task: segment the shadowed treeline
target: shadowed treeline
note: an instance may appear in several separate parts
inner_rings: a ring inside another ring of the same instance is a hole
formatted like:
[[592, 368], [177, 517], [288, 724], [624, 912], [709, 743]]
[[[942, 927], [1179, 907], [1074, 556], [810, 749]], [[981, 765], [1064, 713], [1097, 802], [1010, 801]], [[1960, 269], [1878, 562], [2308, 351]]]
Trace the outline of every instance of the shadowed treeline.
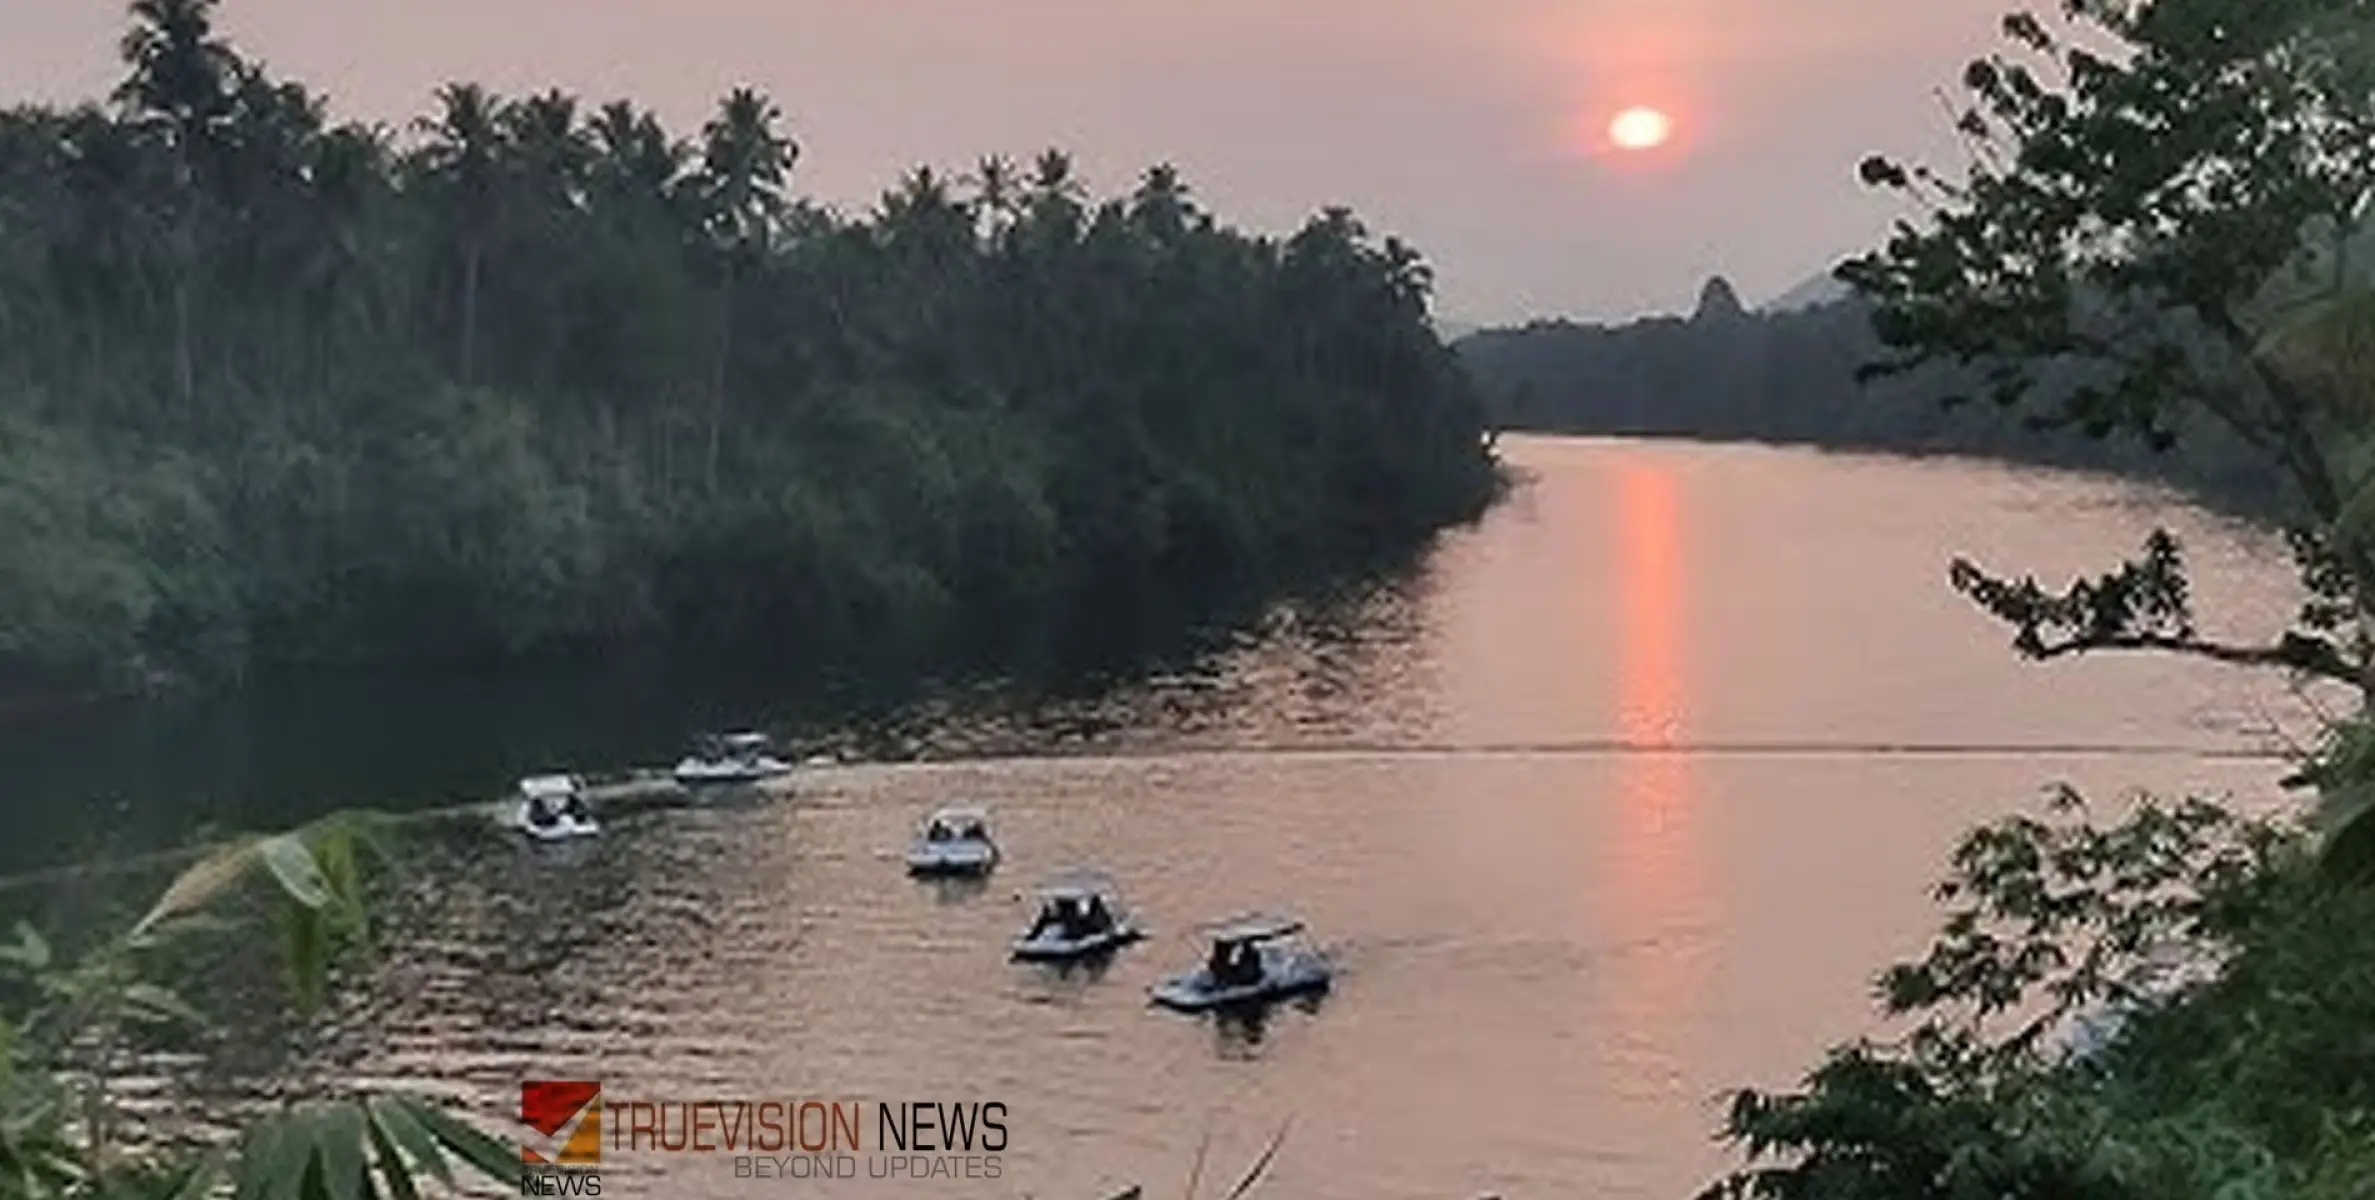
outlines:
[[687, 141], [627, 101], [596, 105], [556, 91], [512, 100], [463, 83], [439, 91], [431, 115], [403, 131], [332, 122], [320, 96], [243, 58], [211, 30], [212, 0], [136, 0], [122, 87], [103, 104], [0, 112], [0, 698], [272, 665], [576, 651], [668, 635], [806, 649], [948, 637], [973, 642], [1054, 610], [1111, 616], [1180, 581], [1261, 581], [1288, 567], [1401, 548], [1482, 506], [1494, 484], [1476, 404], [1425, 320], [1431, 277], [1412, 250], [1331, 209], [1283, 240], [1232, 231], [1195, 206], [1177, 173], [1157, 166], [1127, 196], [1090, 198], [1055, 151], [1026, 168], [992, 157], [963, 181], [920, 168], [860, 217], [829, 212], [793, 194], [797, 149], [770, 100], [739, 90]]
[[[1495, 426], [1524, 430], [1806, 444], [1841, 449], [1950, 454], [2116, 471], [2170, 482], [2230, 505], [2261, 507], [2281, 500], [2279, 477], [2226, 431], [2205, 420], [2192, 423], [2173, 450], [2159, 454], [2136, 440], [2088, 438], [2029, 427], [2020, 414], [1986, 403], [1989, 381], [1980, 373], [1936, 363], [1902, 375], [1858, 381], [1859, 371], [1885, 356], [1868, 302], [1850, 297], [1780, 312], [1745, 311], [1727, 282], [1711, 280], [1691, 318], [1658, 317], [1613, 328], [1556, 321], [1478, 332], [1457, 342], [1459, 355], [1477, 381]], [[2084, 378], [2075, 368], [2049, 373], [2049, 389], [2070, 387]]]

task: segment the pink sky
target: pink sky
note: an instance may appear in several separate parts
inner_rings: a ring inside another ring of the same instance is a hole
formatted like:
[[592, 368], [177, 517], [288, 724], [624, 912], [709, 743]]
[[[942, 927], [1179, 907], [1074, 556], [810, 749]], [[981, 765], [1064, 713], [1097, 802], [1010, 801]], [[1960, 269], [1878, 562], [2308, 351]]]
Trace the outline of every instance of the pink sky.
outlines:
[[[1099, 186], [1119, 186], [1151, 161], [1174, 161], [1206, 202], [1236, 223], [1283, 229], [1323, 204], [1344, 203], [1422, 248], [1438, 268], [1443, 316], [1491, 323], [1547, 314], [1601, 319], [1688, 307], [1706, 274], [1724, 272], [1754, 304], [1880, 236], [1896, 209], [1854, 184], [1854, 162], [1874, 150], [1952, 161], [1952, 143], [1933, 92], [1992, 41], [2004, 0], [1199, 0], [497, 0], [223, 0], [223, 23], [246, 52], [331, 93], [341, 115], [396, 121], [419, 113], [437, 84], [462, 77], [517, 91], [558, 85], [597, 100], [629, 94], [689, 130], [718, 93], [748, 81], [778, 99], [803, 146], [801, 189], [838, 205], [863, 206], [913, 164], [963, 169], [987, 151], [1024, 156], [1053, 143], [1071, 150]], [[0, 101], [98, 95], [112, 83], [122, 7], [112, 0], [0, 0]], [[1614, 158], [1596, 145], [1608, 115], [1633, 102], [1669, 107], [1680, 138], [1651, 158]]]

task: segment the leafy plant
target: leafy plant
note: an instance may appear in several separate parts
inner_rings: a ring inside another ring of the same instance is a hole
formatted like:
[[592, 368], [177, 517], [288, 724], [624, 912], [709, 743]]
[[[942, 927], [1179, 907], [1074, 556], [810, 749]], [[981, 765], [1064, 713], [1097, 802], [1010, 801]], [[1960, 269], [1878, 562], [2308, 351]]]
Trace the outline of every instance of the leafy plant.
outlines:
[[229, 923], [215, 915], [235, 897], [260, 893], [282, 935], [281, 953], [290, 999], [304, 1013], [322, 1004], [340, 959], [365, 945], [370, 932], [363, 864], [378, 848], [375, 817], [342, 813], [289, 833], [239, 839], [213, 850], [174, 879], [141, 918], [119, 934], [102, 938], [69, 964], [58, 961], [48, 940], [23, 923], [0, 949], [0, 964], [27, 1000], [21, 1009], [0, 1011], [0, 1194], [32, 1200], [173, 1200], [210, 1196], [227, 1185], [243, 1200], [341, 1200], [362, 1195], [408, 1200], [431, 1180], [452, 1186], [457, 1165], [496, 1179], [513, 1179], [520, 1169], [518, 1153], [421, 1100], [396, 1096], [308, 1104], [262, 1119], [236, 1145], [194, 1156], [131, 1156], [114, 1143], [110, 1075], [120, 1054], [146, 1029], [203, 1024], [197, 1008], [152, 975], [169, 944]]
[[1968, 836], [1939, 895], [1952, 905], [1940, 936], [1923, 958], [1891, 967], [1879, 984], [1885, 1012], [1912, 1023], [1902, 1035], [1841, 1046], [1792, 1093], [1738, 1092], [1724, 1130], [1751, 1160], [1702, 1194], [1710, 1200], [1876, 1200], [1909, 1197], [2070, 1196], [2124, 1200], [2357, 1195], [2351, 1170], [2368, 1162], [2375, 1100], [2375, 984], [2375, 892], [2334, 890], [2311, 865], [2306, 831], [2238, 816], [2219, 803], [2142, 801], [2124, 821], [2097, 828], [2064, 790], [2055, 820], [2016, 816]]

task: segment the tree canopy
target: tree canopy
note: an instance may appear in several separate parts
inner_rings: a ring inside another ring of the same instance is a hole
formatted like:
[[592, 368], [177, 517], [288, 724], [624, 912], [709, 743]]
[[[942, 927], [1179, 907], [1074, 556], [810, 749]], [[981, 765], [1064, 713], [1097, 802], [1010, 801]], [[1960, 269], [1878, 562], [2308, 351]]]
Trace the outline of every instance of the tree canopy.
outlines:
[[402, 130], [334, 120], [323, 97], [246, 59], [212, 28], [214, 0], [138, 0], [123, 46], [126, 80], [106, 102], [0, 112], [0, 621], [0, 688], [398, 655], [506, 655], [681, 633], [824, 645], [953, 625], [990, 629], [1083, 592], [1242, 576], [1415, 540], [1480, 508], [1494, 485], [1476, 403], [1426, 323], [1430, 278], [1414, 252], [1333, 208], [1285, 238], [1236, 231], [1199, 206], [1176, 170], [1156, 166], [1126, 195], [1092, 199], [1059, 151], [1022, 168], [993, 156], [969, 179], [919, 168], [862, 215], [836, 213], [797, 194], [800, 146], [780, 105], [741, 88], [689, 139], [626, 99], [593, 104], [558, 91], [512, 98], [466, 82], [440, 88], [428, 115]]
[[1961, 177], [1872, 157], [1860, 169], [1867, 183], [1904, 191], [1922, 207], [1880, 250], [1845, 264], [1839, 277], [1878, 301], [1877, 330], [1894, 353], [1871, 367], [1885, 375], [1944, 361], [1966, 369], [1973, 391], [2043, 427], [2135, 439], [2160, 450], [2209, 425], [2238, 440], [2280, 473], [2293, 504], [2295, 549], [2318, 600], [2278, 644], [2221, 646], [2198, 631], [2182, 587], [2162, 589], [2154, 605], [2114, 581], [2183, 576], [2175, 543], [2161, 536], [2141, 560], [2059, 594], [1958, 563], [1956, 584], [2017, 629], [2019, 649], [2036, 656], [2143, 647], [2270, 663], [2374, 691], [2375, 553], [2335, 533], [2334, 523], [2371, 478], [2359, 447], [2367, 419], [2264, 344], [2308, 304], [2356, 286], [2375, 181], [2375, 76], [2367, 73], [2370, 12], [2355, 0], [2156, 0], [2067, 6], [2060, 19], [2021, 12], [2003, 23], [2011, 49], [1971, 63], [1964, 78], [1970, 101], [1957, 120], [1973, 158]]
[[1911, 1029], [1838, 1048], [1791, 1093], [1740, 1092], [1724, 1128], [1751, 1161], [1705, 1194], [1742, 1200], [2035, 1196], [2123, 1198], [2360, 1197], [2375, 1174], [2375, 986], [2370, 986], [2375, 866], [2375, 548], [2363, 534], [2375, 497], [2374, 313], [2363, 258], [2375, 185], [2375, 76], [2366, 71], [2375, 7], [2352, 0], [2071, 0], [2057, 18], [2019, 13], [2004, 22], [2013, 50], [1971, 64], [1961, 120], [1974, 160], [1961, 177], [1869, 159], [1863, 178], [1917, 197], [1922, 213], [1840, 274], [1877, 301], [1883, 375], [1949, 363], [1984, 397], [2038, 425], [2165, 448], [2209, 428], [2238, 440], [2286, 482], [2290, 539], [2306, 598], [2292, 627], [2269, 642], [2225, 641], [2204, 630], [2176, 538], [2155, 531], [2135, 559], [2058, 589], [1956, 561], [1952, 584], [2013, 629], [2013, 647], [2037, 661], [2116, 650], [2173, 653], [2275, 668], [2350, 689], [2319, 745], [2287, 782], [2318, 790], [2322, 822], [2243, 818], [2221, 803], [2141, 804], [2115, 826], [2016, 817], [1969, 836], [1938, 896], [1955, 906], [1930, 954], [1880, 978], [1884, 1008]]

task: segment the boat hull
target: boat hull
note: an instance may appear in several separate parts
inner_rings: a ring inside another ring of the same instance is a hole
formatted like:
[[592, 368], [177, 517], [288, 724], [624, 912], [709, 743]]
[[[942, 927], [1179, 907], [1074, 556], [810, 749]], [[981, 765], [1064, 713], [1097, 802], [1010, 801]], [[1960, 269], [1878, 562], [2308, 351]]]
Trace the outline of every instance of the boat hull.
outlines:
[[778, 778], [791, 773], [795, 769], [791, 763], [771, 758], [752, 763], [729, 764], [688, 759], [678, 763], [671, 775], [679, 784], [689, 787], [747, 784]]
[[1143, 939], [1143, 931], [1125, 926], [1114, 930], [1081, 938], [1045, 937], [1016, 939], [1012, 944], [1012, 957], [1019, 961], [1042, 962], [1061, 962], [1090, 957], [1117, 949]]
[[910, 849], [906, 858], [908, 873], [918, 876], [975, 876], [989, 873], [996, 864], [999, 855], [994, 848], [978, 842], [953, 842], [949, 843], [920, 843]]
[[591, 817], [574, 817], [564, 816], [548, 824], [539, 824], [531, 820], [524, 808], [513, 817], [512, 825], [521, 834], [532, 841], [549, 843], [569, 841], [596, 836], [600, 833], [600, 824]]
[[1181, 1012], [1203, 1012], [1235, 1006], [1257, 1004], [1326, 991], [1333, 983], [1333, 970], [1316, 955], [1299, 954], [1265, 962], [1264, 978], [1253, 983], [1216, 988], [1208, 971], [1201, 969], [1164, 980], [1149, 993], [1154, 1002]]

